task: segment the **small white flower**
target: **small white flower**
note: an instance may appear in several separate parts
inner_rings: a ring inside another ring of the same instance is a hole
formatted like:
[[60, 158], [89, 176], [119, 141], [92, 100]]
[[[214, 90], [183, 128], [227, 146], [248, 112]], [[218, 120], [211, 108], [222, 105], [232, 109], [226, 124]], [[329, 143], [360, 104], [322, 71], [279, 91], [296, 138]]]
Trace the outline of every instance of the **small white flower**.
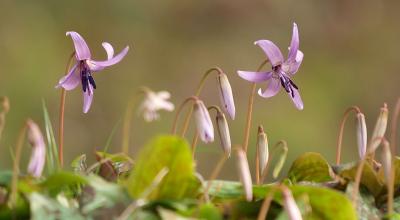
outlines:
[[143, 114], [144, 119], [149, 122], [152, 121], [159, 119], [159, 115], [158, 111], [160, 110], [173, 111], [174, 109], [174, 104], [167, 100], [170, 98], [170, 93], [166, 91], [155, 92], [148, 90], [145, 94], [145, 98], [141, 104], [139, 108], [140, 115], [141, 114]]

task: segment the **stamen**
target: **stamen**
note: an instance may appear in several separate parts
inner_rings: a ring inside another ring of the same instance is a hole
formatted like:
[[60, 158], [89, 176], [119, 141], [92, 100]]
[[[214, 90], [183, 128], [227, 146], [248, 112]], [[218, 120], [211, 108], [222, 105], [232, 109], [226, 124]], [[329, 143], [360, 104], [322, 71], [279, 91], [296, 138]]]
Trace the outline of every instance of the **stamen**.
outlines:
[[86, 72], [86, 70], [84, 69], [82, 69], [81, 74], [81, 80], [83, 92], [86, 92], [86, 90], [88, 86], [88, 78]]
[[290, 84], [296, 89], [298, 90], [298, 86], [290, 79], [289, 80]]
[[92, 88], [96, 89], [96, 84], [94, 80], [94, 79], [90, 73], [89, 72], [88, 77], [89, 83], [94, 87]]

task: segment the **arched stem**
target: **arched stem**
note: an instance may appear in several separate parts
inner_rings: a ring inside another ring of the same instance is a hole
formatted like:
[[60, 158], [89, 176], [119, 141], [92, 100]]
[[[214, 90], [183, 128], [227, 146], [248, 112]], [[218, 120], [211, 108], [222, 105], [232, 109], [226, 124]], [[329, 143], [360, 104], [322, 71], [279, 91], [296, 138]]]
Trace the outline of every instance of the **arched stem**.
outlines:
[[[59, 164], [61, 168], [63, 168], [64, 160], [63, 154], [64, 136], [64, 122], [65, 108], [66, 94], [66, 90], [63, 88], [61, 88], [60, 106], [59, 113], [59, 151], [58, 149], [59, 157]], [[72, 52], [67, 63], [65, 71], [65, 75], [67, 75], [68, 74], [70, 69], [71, 69], [73, 59], [75, 55], [75, 52]]]
[[392, 151], [392, 155], [396, 155], [397, 149], [397, 145], [396, 147], [397, 141], [397, 131], [398, 123], [400, 112], [400, 98], [398, 98], [394, 111], [394, 113], [391, 126], [391, 132], [390, 136]]
[[[187, 103], [191, 101], [195, 101], [199, 99], [198, 98], [197, 96], [192, 96], [190, 97], [185, 100], [184, 101], [178, 108], [174, 119], [172, 128], [171, 133], [175, 135], [176, 134], [178, 118], [179, 118], [179, 115], [183, 108]], [[184, 134], [181, 135], [184, 136]]]
[[137, 99], [138, 95], [145, 94], [150, 91], [150, 89], [146, 87], [142, 86], [143, 87], [140, 87], [138, 92], [134, 94], [134, 95], [129, 102], [126, 109], [124, 116], [123, 124], [122, 141], [122, 152], [126, 154], [129, 154], [129, 148], [130, 134], [132, 121], [133, 115], [133, 111], [137, 103]]
[[[252, 83], [251, 86], [251, 92], [249, 98], [247, 114], [246, 125], [244, 133], [243, 148], [246, 153], [247, 153], [248, 144], [250, 131], [251, 126], [252, 116], [253, 107], [254, 99], [256, 92], [256, 83]], [[258, 72], [270, 61], [266, 60], [261, 63], [262, 64], [258, 67], [257, 72]]]
[[18, 134], [18, 136], [16, 144], [16, 149], [14, 161], [13, 166], [13, 170], [11, 186], [11, 193], [9, 201], [10, 206], [13, 207], [16, 205], [17, 200], [18, 186], [19, 168], [19, 164], [21, 156], [22, 149], [25, 139], [25, 135], [27, 127], [27, 123], [25, 122], [23, 126], [20, 130]]
[[198, 141], [199, 135], [198, 131], [196, 129], [195, 134], [193, 138], [191, 146], [192, 150], [192, 156], [194, 160], [195, 157], [195, 153]]
[[284, 140], [280, 140], [274, 145], [273, 150], [272, 150], [267, 162], [266, 167], [265, 165], [264, 171], [261, 176], [260, 183], [261, 184], [263, 184], [267, 176], [269, 168], [271, 161], [271, 160], [279, 148], [287, 148], [287, 142]]
[[[213, 67], [205, 72], [202, 77], [199, 83], [195, 93], [195, 96], [199, 96], [204, 86], [206, 80], [211, 73], [223, 74], [222, 73], [224, 72], [218, 67]], [[181, 133], [184, 137], [188, 128], [191, 116], [193, 112], [193, 107], [191, 107], [187, 114], [186, 113]]]
[[342, 142], [343, 136], [344, 126], [350, 113], [353, 111], [356, 113], [361, 113], [360, 109], [356, 106], [352, 106], [346, 110], [342, 118], [342, 120], [340, 126], [339, 133], [337, 141], [336, 154], [336, 165], [340, 165], [341, 155]]

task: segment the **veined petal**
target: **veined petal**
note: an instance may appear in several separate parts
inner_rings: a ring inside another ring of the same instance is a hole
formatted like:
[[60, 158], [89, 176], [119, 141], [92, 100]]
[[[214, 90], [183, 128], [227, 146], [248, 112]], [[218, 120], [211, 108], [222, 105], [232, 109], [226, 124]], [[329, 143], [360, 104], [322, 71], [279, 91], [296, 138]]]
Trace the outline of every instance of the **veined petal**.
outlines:
[[238, 75], [242, 78], [248, 81], [253, 82], [260, 82], [268, 80], [272, 77], [273, 73], [272, 71], [264, 72], [260, 72], [242, 71], [237, 71]]
[[76, 33], [78, 32], [71, 31], [66, 33], [67, 36], [70, 35], [74, 43], [75, 50], [77, 59], [80, 60], [90, 59], [91, 58], [91, 54], [87, 44], [80, 34]]
[[83, 94], [83, 112], [86, 113], [88, 112], [91, 106], [91, 105], [93, 98], [94, 93], [92, 92], [94, 91], [92, 86], [89, 82], [88, 87], [88, 89]]
[[67, 75], [63, 76], [59, 81], [58, 86], [57, 84], [56, 88], [62, 87], [66, 90], [71, 90], [75, 88], [79, 84], [80, 80], [80, 76], [77, 70], [78, 64], [75, 64]]
[[108, 60], [111, 59], [114, 55], [114, 50], [111, 44], [107, 42], [103, 42], [102, 45], [104, 49], [105, 49], [107, 54], [107, 58]]
[[297, 109], [302, 110], [303, 110], [304, 106], [303, 107], [303, 102], [299, 93], [298, 90], [292, 87], [293, 93], [293, 98], [292, 96], [289, 92], [288, 94], [290, 98], [291, 98]]
[[265, 91], [263, 93], [261, 89], [258, 90], [258, 94], [263, 97], [266, 98], [268, 98], [274, 96], [280, 91], [281, 85], [279, 79], [273, 78], [272, 78], [269, 83]]
[[284, 60], [283, 56], [280, 50], [272, 41], [266, 40], [259, 40], [254, 43], [259, 46], [260, 46], [267, 56], [272, 66], [276, 66], [282, 64]]
[[282, 69], [287, 73], [293, 75], [297, 72], [302, 62], [304, 55], [302, 51], [298, 50], [297, 49], [297, 54], [295, 60], [293, 62], [288, 60], [284, 62], [283, 66], [282, 64]]
[[291, 42], [289, 51], [287, 60], [290, 62], [294, 62], [296, 60], [298, 48], [299, 48], [299, 38], [298, 29], [296, 23], [293, 23], [293, 30]]
[[[113, 65], [119, 62], [124, 58], [127, 53], [129, 49], [129, 46], [127, 46], [117, 55], [110, 59], [105, 61], [95, 61], [93, 60], [90, 62], [96, 66], [103, 67], [103, 68], [106, 67]], [[97, 70], [93, 70], [91, 66], [90, 67], [92, 71], [96, 71]]]

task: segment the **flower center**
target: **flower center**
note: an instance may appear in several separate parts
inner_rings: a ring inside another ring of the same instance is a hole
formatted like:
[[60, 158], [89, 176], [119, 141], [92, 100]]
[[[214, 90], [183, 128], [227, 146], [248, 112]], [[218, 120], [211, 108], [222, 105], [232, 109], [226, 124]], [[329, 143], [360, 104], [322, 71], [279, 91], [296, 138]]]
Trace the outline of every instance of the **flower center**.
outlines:
[[[86, 91], [88, 88], [89, 84], [92, 85], [93, 88], [96, 89], [96, 84], [93, 77], [92, 77], [90, 69], [85, 63], [84, 61], [81, 61], [80, 68], [81, 80], [83, 92], [87, 92]], [[90, 93], [90, 90], [89, 91]]]

